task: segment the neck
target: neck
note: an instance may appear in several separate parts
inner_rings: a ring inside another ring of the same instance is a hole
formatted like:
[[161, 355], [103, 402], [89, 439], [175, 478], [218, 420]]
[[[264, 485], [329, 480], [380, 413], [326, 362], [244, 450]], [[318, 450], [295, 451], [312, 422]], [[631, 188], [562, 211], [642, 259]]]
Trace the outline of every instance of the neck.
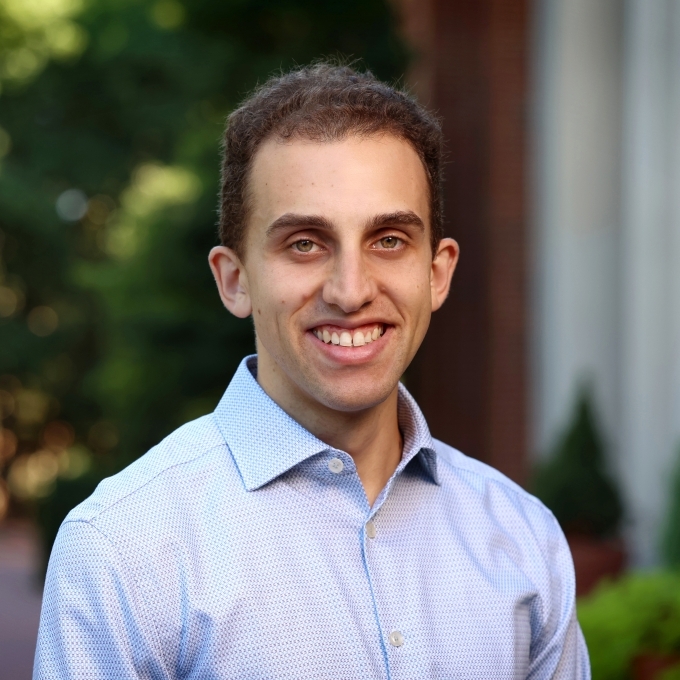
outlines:
[[289, 415], [319, 439], [332, 447], [346, 452], [353, 458], [368, 501], [371, 507], [401, 461], [403, 443], [398, 423], [397, 410], [398, 389], [397, 385], [384, 402], [363, 410], [354, 412], [339, 411], [321, 404], [302, 391], [287, 378], [278, 366], [268, 359], [266, 353], [258, 353], [258, 382], [265, 392]]

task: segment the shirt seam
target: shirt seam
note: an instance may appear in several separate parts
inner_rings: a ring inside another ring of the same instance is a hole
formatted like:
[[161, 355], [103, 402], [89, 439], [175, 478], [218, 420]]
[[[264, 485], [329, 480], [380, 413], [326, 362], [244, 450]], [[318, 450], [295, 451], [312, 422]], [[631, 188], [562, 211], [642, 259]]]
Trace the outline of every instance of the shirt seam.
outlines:
[[78, 521], [91, 523], [102, 516], [106, 512], [112, 509], [117, 505], [141, 490], [162, 475], [171, 470], [193, 462], [206, 455], [217, 448], [224, 447], [228, 448], [226, 442], [222, 442], [216, 444], [205, 450], [193, 458], [169, 465], [135, 488], [86, 518], [68, 518], [64, 521]]
[[[511, 492], [517, 497], [526, 500], [548, 514], [556, 522], [554, 515], [551, 510], [544, 505], [539, 499], [520, 487], [515, 488], [515, 483], [510, 480], [498, 479], [491, 475], [488, 475], [470, 468], [468, 468], [446, 459], [438, 453], [437, 458], [450, 466], [453, 470], [467, 472], [489, 483], [494, 483]], [[466, 455], [456, 449], [453, 449], [462, 455]]]

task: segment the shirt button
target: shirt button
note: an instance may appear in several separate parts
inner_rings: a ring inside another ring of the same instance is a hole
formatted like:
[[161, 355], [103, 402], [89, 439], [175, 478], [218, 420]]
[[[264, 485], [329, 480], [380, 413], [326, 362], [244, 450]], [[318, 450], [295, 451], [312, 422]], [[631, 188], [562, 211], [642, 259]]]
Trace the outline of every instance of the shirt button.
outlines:
[[396, 630], [391, 632], [388, 638], [390, 644], [395, 647], [399, 647], [403, 645], [404, 641], [404, 638], [401, 632]]
[[329, 470], [334, 473], [337, 474], [343, 471], [344, 465], [341, 459], [337, 458], [331, 458], [328, 463]]
[[375, 525], [373, 521], [369, 520], [366, 524], [365, 527], [365, 531], [368, 538], [373, 539], [376, 537], [376, 529]]

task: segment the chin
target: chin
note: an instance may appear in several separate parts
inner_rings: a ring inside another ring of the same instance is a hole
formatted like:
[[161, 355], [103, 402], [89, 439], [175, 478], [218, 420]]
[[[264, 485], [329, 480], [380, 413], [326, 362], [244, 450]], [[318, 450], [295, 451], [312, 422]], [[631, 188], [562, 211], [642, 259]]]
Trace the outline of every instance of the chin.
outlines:
[[359, 380], [315, 381], [302, 387], [314, 400], [333, 410], [343, 412], [359, 412], [373, 407], [385, 401], [393, 392], [399, 380], [389, 381], [384, 379], [378, 382], [370, 379]]

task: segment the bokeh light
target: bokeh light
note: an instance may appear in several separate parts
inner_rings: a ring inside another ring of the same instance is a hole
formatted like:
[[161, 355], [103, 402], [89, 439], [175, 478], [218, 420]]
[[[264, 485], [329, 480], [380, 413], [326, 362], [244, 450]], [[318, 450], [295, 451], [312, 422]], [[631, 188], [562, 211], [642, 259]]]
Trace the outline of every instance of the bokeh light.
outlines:
[[0, 467], [8, 462], [15, 454], [17, 450], [18, 440], [16, 435], [13, 431], [6, 428], [0, 428]]
[[55, 310], [48, 306], [39, 306], [32, 309], [27, 316], [27, 323], [30, 331], [39, 337], [45, 337], [52, 334], [57, 328], [59, 324], [59, 319]]
[[10, 465], [7, 481], [11, 492], [22, 500], [27, 500], [45, 497], [50, 493], [59, 471], [58, 455], [49, 450], [43, 450], [30, 454], [22, 454]]
[[15, 291], [6, 286], [0, 286], [0, 317], [10, 317], [16, 312], [19, 304], [19, 299]]
[[6, 515], [9, 507], [10, 498], [8, 489], [3, 479], [0, 477], [0, 521], [2, 521]]
[[86, 214], [88, 210], [88, 199], [84, 192], [79, 189], [68, 189], [60, 194], [55, 203], [56, 212], [61, 219], [68, 222], [73, 222], [82, 219]]

